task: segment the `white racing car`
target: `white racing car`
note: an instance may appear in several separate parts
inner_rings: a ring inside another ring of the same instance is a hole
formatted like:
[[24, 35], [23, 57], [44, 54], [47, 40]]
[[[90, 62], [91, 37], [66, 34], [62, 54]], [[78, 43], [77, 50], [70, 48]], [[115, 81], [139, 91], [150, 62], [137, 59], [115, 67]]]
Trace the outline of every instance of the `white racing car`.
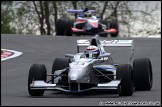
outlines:
[[[152, 87], [153, 76], [152, 71], [152, 67], [151, 62], [149, 58], [142, 58], [134, 59], [133, 64], [133, 68], [130, 63], [126, 64], [119, 64], [121, 65], [114, 64], [113, 60], [111, 56], [111, 53], [107, 53], [104, 49], [104, 47], [131, 47], [131, 55], [130, 60], [132, 60], [134, 48], [133, 45], [133, 40], [99, 40], [98, 37], [92, 37], [92, 40], [77, 40], [78, 53], [74, 54], [67, 54], [64, 56], [68, 58], [55, 58], [52, 69], [52, 73], [47, 75], [46, 67], [42, 64], [33, 64], [30, 69], [28, 79], [28, 91], [31, 96], [42, 96], [45, 90], [58, 90], [63, 91], [69, 93], [79, 93], [90, 90], [116, 90], [120, 96], [131, 96], [135, 90], [150, 90]], [[83, 52], [79, 52], [79, 47], [86, 46], [86, 50]], [[47, 76], [51, 76], [51, 80], [47, 81]]]

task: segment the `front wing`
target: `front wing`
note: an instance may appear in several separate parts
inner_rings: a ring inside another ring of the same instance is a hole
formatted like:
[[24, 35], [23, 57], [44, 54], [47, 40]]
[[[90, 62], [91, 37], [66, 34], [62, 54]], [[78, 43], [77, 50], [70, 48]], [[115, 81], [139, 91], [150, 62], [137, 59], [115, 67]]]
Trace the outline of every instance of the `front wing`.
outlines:
[[[83, 90], [80, 90], [80, 87], [78, 83], [78, 90], [76, 91], [77, 90], [73, 91], [75, 90], [70, 90], [70, 88], [66, 89], [68, 88], [62, 88], [65, 86], [59, 86], [55, 84], [45, 83], [47, 82], [41, 81], [33, 81], [30, 85], [30, 89], [39, 90], [43, 90], [41, 89], [46, 90], [57, 90], [67, 92], [71, 93], [69, 92], [82, 92], [90, 90], [110, 90], [108, 89], [112, 90], [116, 90], [118, 89], [118, 85], [119, 85], [121, 81], [119, 80], [112, 80], [111, 82], [107, 83], [101, 83], [99, 84], [95, 87], [88, 88]], [[66, 85], [65, 87], [67, 87]]]
[[[91, 34], [91, 33], [84, 30], [83, 29], [71, 28], [74, 34], [75, 33], [84, 33]], [[105, 31], [98, 33], [101, 34], [110, 33], [114, 33], [119, 32], [115, 29], [106, 29], [108, 30], [103, 30]], [[93, 34], [93, 33], [92, 32], [92, 34]]]

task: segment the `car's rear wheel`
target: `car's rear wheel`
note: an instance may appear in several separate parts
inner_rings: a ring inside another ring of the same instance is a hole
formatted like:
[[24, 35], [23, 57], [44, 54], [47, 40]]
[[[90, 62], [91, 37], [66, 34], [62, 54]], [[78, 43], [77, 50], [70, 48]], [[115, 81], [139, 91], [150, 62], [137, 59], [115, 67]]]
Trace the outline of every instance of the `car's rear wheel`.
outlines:
[[133, 94], [134, 90], [133, 80], [132, 67], [128, 64], [120, 64], [122, 65], [118, 65], [117, 69], [116, 78], [117, 80], [121, 80], [121, 83], [119, 84], [118, 91], [120, 96], [131, 96]]
[[[70, 59], [68, 58], [55, 58], [54, 62], [53, 63], [52, 70], [52, 74], [55, 74], [55, 71], [58, 70], [59, 70], [69, 67]], [[56, 76], [52, 76], [51, 81], [52, 79], [52, 83], [54, 83], [54, 77]], [[65, 76], [65, 78], [66, 78], [66, 77]]]
[[134, 75], [133, 75], [134, 77], [134, 82], [136, 91], [137, 90], [151, 90], [153, 81], [152, 67], [151, 62], [149, 58], [137, 58], [139, 59], [135, 59], [133, 63], [133, 69], [134, 73], [133, 71]]
[[30, 84], [34, 81], [38, 80], [42, 80], [42, 81], [46, 82], [46, 73], [47, 73], [45, 65], [41, 64], [33, 64], [30, 69], [29, 71], [28, 82], [28, 93], [32, 96], [42, 96], [43, 95], [45, 90], [38, 90], [30, 89]]

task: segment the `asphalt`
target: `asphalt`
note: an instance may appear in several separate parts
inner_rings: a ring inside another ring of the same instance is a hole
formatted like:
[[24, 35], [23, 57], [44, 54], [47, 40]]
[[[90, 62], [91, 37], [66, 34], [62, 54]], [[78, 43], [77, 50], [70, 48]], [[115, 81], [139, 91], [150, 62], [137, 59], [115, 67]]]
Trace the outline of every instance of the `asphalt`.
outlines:
[[[101, 92], [93, 92], [81, 94], [69, 94], [52, 91], [45, 91], [44, 96], [40, 97], [31, 97], [28, 93], [27, 87], [28, 75], [30, 67], [33, 63], [40, 63], [45, 64], [47, 69], [47, 73], [49, 74], [51, 73], [53, 60], [57, 57], [64, 57], [64, 54], [69, 53], [77, 53], [76, 44], [76, 40], [79, 39], [85, 39], [85, 38], [89, 39], [92, 37], [76, 37], [54, 36], [43, 36], [21, 35], [7, 35], [1, 34], [1, 48], [14, 50], [19, 51], [24, 53], [21, 56], [1, 62], [1, 105], [4, 106], [97, 106], [100, 104], [106, 105], [107, 101], [118, 102], [125, 102], [129, 101], [134, 102], [142, 102], [160, 104], [161, 106], [161, 38], [114, 38], [117, 39], [133, 39], [135, 44], [134, 47], [135, 51], [134, 54], [134, 58], [149, 57], [152, 63], [153, 75], [153, 86], [151, 91], [138, 91], [134, 92], [133, 96], [122, 96], [122, 97], [117, 94], [113, 94], [109, 92], [99, 93]], [[120, 64], [124, 63], [128, 63], [130, 51], [129, 49], [121, 48], [106, 48], [107, 51], [112, 52], [113, 57], [115, 62]], [[110, 38], [99, 38], [102, 39], [112, 39]]]

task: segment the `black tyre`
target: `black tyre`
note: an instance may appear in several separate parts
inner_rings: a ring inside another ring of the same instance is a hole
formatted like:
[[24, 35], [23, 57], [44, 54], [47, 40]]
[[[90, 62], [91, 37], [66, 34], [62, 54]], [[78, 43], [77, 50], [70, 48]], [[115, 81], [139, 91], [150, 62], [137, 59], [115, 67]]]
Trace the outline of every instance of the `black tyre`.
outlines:
[[34, 80], [42, 80], [46, 82], [46, 75], [47, 73], [45, 65], [41, 64], [33, 64], [30, 69], [29, 71], [28, 82], [28, 93], [32, 96], [42, 96], [43, 95], [45, 90], [38, 90], [30, 89], [30, 85], [33, 81]]
[[[100, 23], [106, 25], [106, 29], [108, 29], [108, 22], [105, 20], [101, 20]], [[100, 34], [101, 37], [107, 37], [107, 34]]]
[[109, 29], [116, 29], [118, 32], [114, 33], [110, 33], [110, 36], [113, 37], [117, 37], [119, 32], [119, 31], [118, 30], [119, 26], [118, 28], [118, 24], [116, 20], [112, 20], [111, 22], [110, 20]]
[[67, 20], [66, 23], [66, 31], [65, 29], [66, 33], [66, 36], [72, 36], [72, 32], [73, 33], [71, 28], [73, 27], [73, 21], [71, 20]]
[[59, 36], [57, 35], [64, 36], [65, 35], [66, 29], [66, 21], [63, 19], [58, 19], [58, 21], [56, 23], [56, 28], [55, 26], [56, 30], [56, 35]]
[[135, 59], [133, 63], [133, 71], [134, 75], [133, 75], [135, 87], [136, 90], [150, 90], [152, 87], [153, 80], [152, 67], [151, 62], [149, 58], [137, 58], [139, 59]]
[[118, 65], [117, 69], [116, 78], [117, 80], [121, 80], [121, 84], [120, 82], [118, 89], [120, 91], [118, 91], [120, 96], [131, 96], [133, 94], [134, 90], [133, 80], [132, 67], [128, 64], [121, 64], [123, 65]]
[[[53, 63], [52, 70], [52, 74], [54, 74], [56, 70], [60, 70], [65, 68], [68, 67], [69, 67], [70, 59], [66, 58], [56, 58]], [[51, 80], [52, 78], [52, 83], [54, 83], [54, 76], [52, 76], [52, 77]]]

